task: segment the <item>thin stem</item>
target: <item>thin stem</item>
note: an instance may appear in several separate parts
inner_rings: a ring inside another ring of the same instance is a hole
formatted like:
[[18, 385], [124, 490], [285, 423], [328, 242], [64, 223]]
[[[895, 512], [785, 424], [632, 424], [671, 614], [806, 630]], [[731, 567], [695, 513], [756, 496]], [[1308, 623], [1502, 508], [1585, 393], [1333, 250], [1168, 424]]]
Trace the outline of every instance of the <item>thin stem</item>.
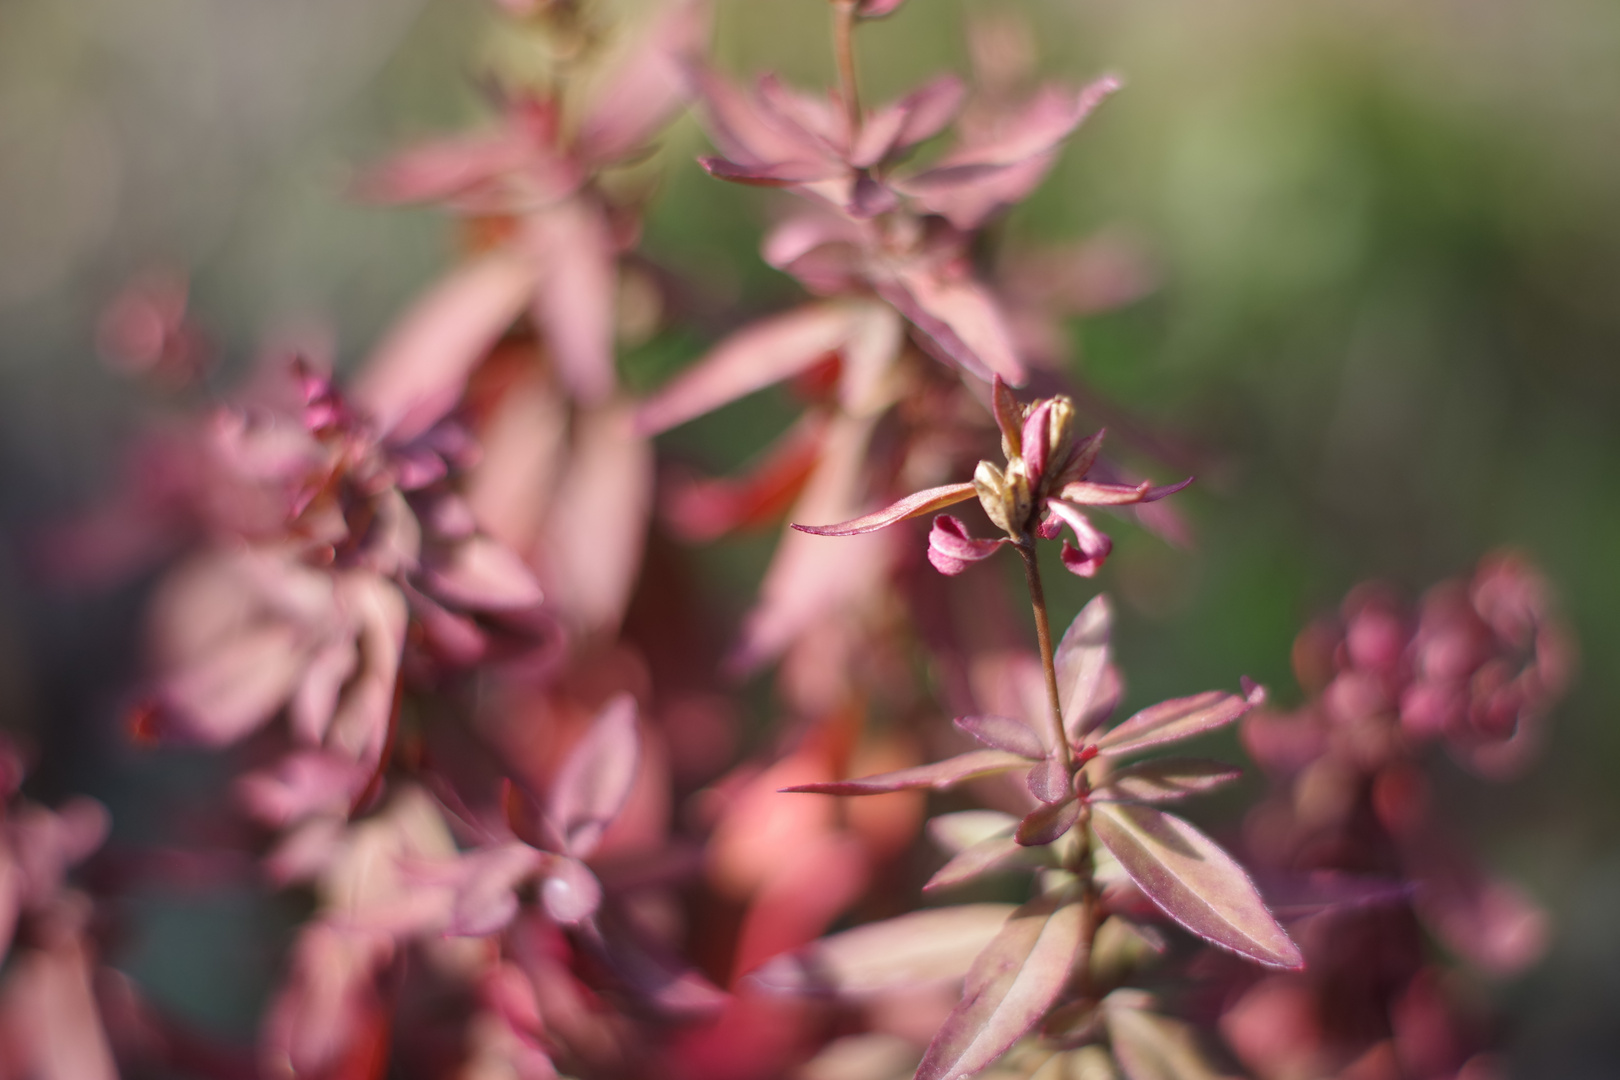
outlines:
[[861, 113], [856, 72], [853, 35], [858, 0], [833, 0], [834, 16], [834, 46], [840, 86], [840, 96], [844, 105], [851, 146], [860, 131]]
[[1050, 706], [1050, 743], [1065, 765], [1071, 764], [1071, 757], [1061, 711], [1061, 700], [1057, 682], [1054, 651], [1047, 608], [1033, 539], [1027, 537], [1014, 543], [1022, 559], [1029, 589]]

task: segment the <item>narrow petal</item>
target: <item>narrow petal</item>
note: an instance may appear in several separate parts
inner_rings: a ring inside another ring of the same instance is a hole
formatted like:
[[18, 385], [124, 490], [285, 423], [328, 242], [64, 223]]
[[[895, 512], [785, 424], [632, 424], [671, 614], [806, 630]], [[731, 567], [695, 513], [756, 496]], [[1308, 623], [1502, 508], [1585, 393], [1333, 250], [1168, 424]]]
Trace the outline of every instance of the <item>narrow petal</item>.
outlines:
[[1039, 734], [1022, 721], [1003, 716], [989, 715], [985, 716], [966, 716], [958, 718], [954, 721], [955, 726], [988, 747], [1022, 755], [1031, 760], [1039, 760], [1045, 757], [1048, 749]]
[[1107, 732], [1096, 743], [1103, 755], [1121, 756], [1166, 743], [1187, 739], [1233, 723], [1253, 707], [1251, 700], [1240, 695], [1217, 691], [1208, 692], [1162, 702], [1142, 710]]
[[1179, 483], [1157, 487], [1146, 481], [1136, 485], [1098, 483], [1086, 481], [1076, 481], [1065, 486], [1060, 493], [1061, 498], [1071, 503], [1083, 505], [1125, 505], [1156, 501], [1184, 489], [1194, 481], [1192, 476]]
[[962, 573], [973, 563], [988, 558], [1009, 541], [1005, 538], [990, 540], [977, 539], [967, 536], [964, 524], [952, 515], [938, 515], [929, 536], [928, 558], [931, 564], [942, 573], [953, 576]]
[[1091, 819], [1098, 837], [1121, 864], [1137, 886], [1169, 916], [1196, 935], [1264, 965], [1297, 969], [1305, 964], [1301, 952], [1272, 916], [1246, 873], [1222, 848], [1182, 819], [1147, 806], [1097, 802]]
[[820, 526], [793, 524], [793, 529], [821, 536], [848, 536], [867, 533], [965, 501], [975, 496], [974, 484], [969, 482], [939, 486], [912, 494], [881, 510], [834, 525]]
[[956, 75], [947, 75], [936, 79], [900, 99], [877, 110], [866, 119], [850, 158], [851, 164], [859, 168], [870, 168], [891, 155], [936, 135], [953, 119], [965, 95], [965, 83]]
[[969, 779], [1028, 766], [1028, 758], [1001, 750], [988, 749], [969, 752], [940, 762], [857, 779], [806, 784], [782, 789], [787, 792], [815, 793], [837, 795], [868, 795], [915, 789], [946, 790]]
[[1047, 507], [1074, 531], [1079, 547], [1071, 546], [1066, 540], [1060, 555], [1063, 565], [1071, 572], [1083, 577], [1092, 577], [1100, 570], [1112, 547], [1111, 539], [1093, 527], [1087, 517], [1076, 508], [1056, 499], [1049, 499]]

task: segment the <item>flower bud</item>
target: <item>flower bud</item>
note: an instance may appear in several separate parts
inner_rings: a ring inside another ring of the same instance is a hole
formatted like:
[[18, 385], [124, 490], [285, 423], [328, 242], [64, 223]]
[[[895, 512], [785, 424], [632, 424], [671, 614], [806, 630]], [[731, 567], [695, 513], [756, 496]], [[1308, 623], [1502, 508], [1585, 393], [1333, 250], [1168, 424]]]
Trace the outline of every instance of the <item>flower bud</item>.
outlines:
[[985, 512], [995, 524], [1010, 536], [1017, 537], [1022, 535], [1032, 507], [1029, 484], [1018, 468], [1019, 463], [1015, 461], [1005, 474], [989, 461], [980, 461], [976, 470], [973, 483]]

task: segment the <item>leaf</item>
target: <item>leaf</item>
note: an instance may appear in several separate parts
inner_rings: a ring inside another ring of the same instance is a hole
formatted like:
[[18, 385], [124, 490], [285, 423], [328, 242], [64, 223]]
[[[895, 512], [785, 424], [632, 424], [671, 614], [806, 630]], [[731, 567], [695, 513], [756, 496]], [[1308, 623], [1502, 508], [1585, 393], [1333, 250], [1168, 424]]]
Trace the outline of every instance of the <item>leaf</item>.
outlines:
[[663, 432], [802, 371], [843, 346], [853, 333], [856, 310], [852, 305], [830, 302], [809, 304], [780, 315], [757, 321], [728, 336], [644, 404], [637, 414], [636, 425], [641, 434], [651, 435]]
[[475, 536], [455, 546], [445, 557], [426, 568], [424, 583], [435, 597], [454, 606], [477, 611], [500, 611], [527, 608], [539, 604], [543, 598], [541, 587], [528, 567], [505, 546], [487, 537]]
[[1098, 788], [1093, 797], [1102, 801], [1158, 802], [1175, 800], [1213, 790], [1240, 777], [1241, 770], [1222, 762], [1206, 759], [1168, 758], [1133, 765], [1115, 772]]
[[1033, 761], [1045, 758], [1047, 751], [1041, 736], [1022, 721], [1003, 716], [987, 715], [960, 717], [954, 720], [954, 726], [986, 746], [1018, 754]]
[[1026, 816], [1020, 823], [1015, 835], [1018, 844], [1031, 847], [1051, 844], [1068, 832], [1078, 820], [1080, 809], [1078, 800], [1071, 798], [1063, 802], [1042, 805]]
[[1295, 969], [1303, 967], [1303, 956], [1271, 914], [1247, 874], [1225, 851], [1184, 820], [1150, 807], [1115, 803], [1098, 803], [1093, 806], [1092, 825], [1104, 846], [1117, 858], [1135, 884], [1169, 916], [1196, 935], [1264, 965]]
[[986, 380], [998, 374], [1012, 386], [1023, 386], [1028, 375], [1017, 353], [1013, 338], [998, 304], [988, 289], [974, 280], [948, 276], [937, 267], [903, 267], [895, 281], [876, 283], [878, 294], [903, 314], [922, 334], [922, 344], [940, 360], [956, 365]]
[[954, 886], [1012, 863], [1028, 868], [1039, 867], [1045, 863], [1030, 858], [1031, 853], [1028, 847], [1019, 843], [1012, 835], [1012, 829], [1008, 828], [1004, 833], [986, 838], [962, 850], [951, 859], [923, 885], [924, 891]]
[[927, 514], [974, 497], [976, 493], [972, 482], [967, 482], [926, 489], [908, 496], [881, 510], [833, 525], [817, 526], [795, 523], [791, 526], [798, 531], [820, 536], [849, 536], [872, 532], [908, 519]]
[[858, 168], [870, 168], [891, 155], [936, 135], [954, 118], [965, 96], [966, 86], [956, 75], [946, 75], [935, 79], [897, 101], [874, 111], [863, 125], [849, 157], [850, 164]]
[[1061, 499], [1080, 505], [1124, 505], [1154, 502], [1185, 489], [1195, 480], [1193, 476], [1172, 485], [1155, 486], [1146, 480], [1136, 485], [1077, 481], [1065, 485], [1059, 495]]
[[639, 741], [636, 725], [636, 703], [628, 693], [618, 694], [605, 705], [590, 729], [566, 758], [554, 783], [547, 806], [547, 818], [559, 834], [568, 854], [586, 858], [595, 848], [605, 830], [623, 806], [631, 790], [639, 759]]
[[1022, 411], [1010, 387], [997, 375], [992, 381], [992, 408], [1001, 438], [1003, 455], [1008, 461], [1022, 453]]
[[856, 997], [962, 978], [976, 959], [998, 936], [1016, 910], [1014, 905], [986, 903], [923, 910], [880, 922], [867, 924], [817, 941], [793, 954], [777, 957], [756, 970], [750, 977], [755, 983], [775, 992]]
[[963, 997], [935, 1036], [917, 1070], [915, 1080], [951, 1080], [972, 1075], [989, 1065], [1039, 1022], [1062, 993], [1083, 942], [1083, 907], [1073, 895], [1043, 897], [1021, 907], [974, 962], [966, 980]]
[[685, 57], [699, 51], [710, 24], [710, 4], [702, 0], [670, 4], [644, 35], [619, 58], [580, 126], [577, 142], [581, 156], [594, 161], [609, 163], [640, 151], [679, 111], [688, 90], [683, 64]]
[[1054, 658], [1065, 728], [1071, 739], [1078, 741], [1107, 716], [1117, 702], [1118, 681], [1109, 679], [1112, 611], [1106, 595], [1099, 594], [1090, 601], [1073, 620], [1059, 644]]
[[1233, 723], [1252, 707], [1250, 701], [1239, 695], [1217, 691], [1210, 691], [1199, 694], [1165, 701], [1142, 710], [1106, 733], [1095, 743], [1103, 755], [1121, 756], [1166, 743], [1188, 739]]
[[615, 384], [614, 345], [617, 280], [616, 254], [611, 228], [602, 210], [581, 199], [568, 199], [527, 217], [522, 235], [540, 269], [534, 297], [534, 312], [559, 374], [575, 400], [587, 405], [599, 404], [612, 394]]
[[814, 183], [836, 177], [840, 171], [836, 163], [824, 161], [790, 161], [760, 164], [744, 164], [713, 156], [706, 156], [698, 159], [700, 165], [711, 175], [718, 179], [754, 186], [783, 187]]
[[1105, 1012], [1109, 1036], [1115, 1056], [1129, 1080], [1222, 1080], [1224, 1074], [1218, 1073], [1204, 1058], [1189, 1026], [1126, 1004], [1115, 1004], [1114, 998], [1121, 995], [1111, 995]]
[[1074, 796], [1070, 767], [1059, 757], [1054, 755], [1034, 764], [1026, 776], [1026, 785], [1031, 794], [1044, 803], [1051, 804], [1060, 803]]
[[1001, 833], [1010, 835], [1019, 819], [1011, 814], [990, 810], [971, 810], [938, 815], [928, 820], [927, 829], [931, 839], [943, 849], [953, 854], [959, 853], [980, 842]]
[[418, 300], [377, 348], [354, 384], [352, 400], [369, 414], [379, 430], [404, 443], [423, 433], [453, 408], [462, 395], [468, 375], [523, 310], [535, 288], [536, 270], [531, 261], [509, 252], [494, 252], [457, 268]]
[[980, 750], [970, 752], [939, 762], [856, 779], [813, 783], [780, 789], [786, 792], [813, 793], [839, 795], [866, 795], [921, 788], [945, 790], [969, 779], [1028, 766], [1028, 759], [1000, 750]]

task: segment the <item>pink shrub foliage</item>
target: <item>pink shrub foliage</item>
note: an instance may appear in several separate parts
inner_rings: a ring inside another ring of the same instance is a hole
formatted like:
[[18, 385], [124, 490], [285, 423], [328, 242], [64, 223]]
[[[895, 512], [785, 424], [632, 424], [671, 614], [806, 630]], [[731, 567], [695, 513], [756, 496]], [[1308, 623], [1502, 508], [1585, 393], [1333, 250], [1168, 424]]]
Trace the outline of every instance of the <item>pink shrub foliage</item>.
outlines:
[[[1418, 919], [1448, 946], [1492, 971], [1522, 967], [1539, 947], [1541, 918], [1516, 889], [1461, 861], [1428, 825], [1417, 752], [1434, 743], [1491, 777], [1522, 764], [1567, 676], [1568, 646], [1533, 572], [1507, 559], [1432, 593], [1414, 618], [1379, 593], [1357, 594], [1340, 625], [1307, 630], [1295, 655], [1311, 703], [1282, 715], [1250, 681], [1147, 706], [1114, 723], [1125, 685], [1111, 653], [1112, 606], [1100, 593], [1054, 636], [1037, 549], [1064, 536], [1055, 563], [1088, 580], [1103, 572], [1113, 544], [1092, 517], [1119, 514], [1180, 542], [1188, 531], [1167, 499], [1192, 481], [1156, 484], [1109, 457], [1081, 415], [1119, 412], [1065, 379], [1062, 319], [1137, 297], [1152, 277], [1117, 235], [1046, 250], [999, 249], [992, 225], [1040, 184], [1068, 139], [1121, 83], [1034, 84], [1017, 23], [983, 23], [975, 37], [976, 86], [948, 75], [872, 109], [859, 96], [854, 34], [900, 0], [832, 0], [836, 90], [810, 94], [766, 75], [744, 90], [703, 56], [710, 14], [700, 0], [667, 0], [640, 26], [609, 34], [604, 12], [572, 0], [499, 3], [549, 45], [547, 78], [497, 82], [491, 128], [429, 141], [363, 172], [355, 193], [377, 202], [434, 204], [464, 223], [465, 255], [400, 316], [349, 380], [316, 351], [276, 355], [230, 396], [172, 418], [136, 450], [122, 494], [51, 533], [44, 555], [56, 575], [94, 584], [163, 565], [149, 608], [145, 681], [129, 717], [137, 741], [210, 747], [233, 771], [235, 840], [266, 886], [308, 899], [252, 1050], [213, 1045], [102, 964], [92, 899], [62, 876], [101, 844], [105, 815], [86, 802], [51, 812], [20, 799], [17, 755], [5, 755], [0, 925], [13, 951], [0, 992], [0, 1075], [65, 1080], [159, 1073], [349, 1080], [403, 1077], [901, 1078], [1199, 1078], [1217, 1075], [1212, 1038], [1176, 1012], [1200, 965], [1170, 967], [1201, 940], [1222, 950], [1203, 973], [1232, 994], [1220, 1028], [1239, 1058], [1268, 1078], [1357, 1061], [1358, 1076], [1463, 1076], [1440, 971], [1415, 939], [1398, 981], [1366, 990], [1385, 1027], [1338, 1033], [1324, 996], [1347, 964], [1332, 918]], [[690, 366], [645, 398], [628, 392], [616, 367], [640, 291], [659, 332], [685, 318], [678, 275], [638, 247], [646, 186], [628, 181], [689, 103], [720, 153], [701, 165], [720, 180], [779, 189], [796, 200], [762, 241], [763, 258], [804, 286], [802, 303], [731, 328]], [[177, 278], [153, 275], [113, 302], [100, 330], [103, 348], [121, 370], [185, 389], [213, 358]], [[803, 413], [743, 477], [704, 478], [668, 458], [654, 437], [783, 381], [799, 392]], [[1240, 848], [1260, 877], [1168, 805], [1228, 785], [1240, 772], [1215, 760], [1159, 752], [1240, 722], [1246, 745], [1276, 783]], [[739, 629], [717, 634], [689, 546], [787, 522]], [[774, 664], [775, 720], [745, 754], [739, 679]], [[992, 573], [974, 567], [1008, 548], [1023, 561], [1038, 650]], [[917, 894], [903, 857], [923, 834], [945, 858]], [[970, 882], [1019, 902], [937, 903]], [[951, 791], [955, 809], [927, 818], [927, 793]], [[907, 520], [935, 514], [925, 542]]]

